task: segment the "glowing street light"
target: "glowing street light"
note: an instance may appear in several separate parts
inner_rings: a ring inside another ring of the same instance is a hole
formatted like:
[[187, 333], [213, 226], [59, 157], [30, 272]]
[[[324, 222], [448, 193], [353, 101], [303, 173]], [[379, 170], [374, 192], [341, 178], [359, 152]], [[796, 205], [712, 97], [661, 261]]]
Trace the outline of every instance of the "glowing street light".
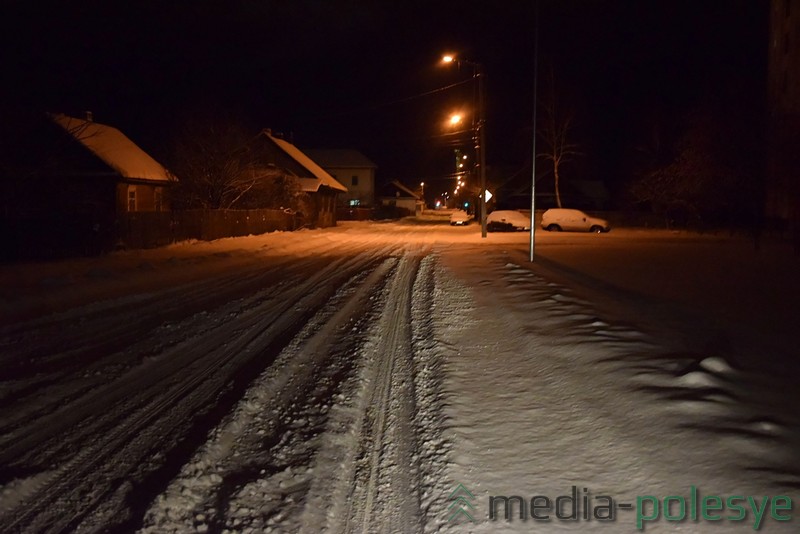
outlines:
[[455, 126], [459, 125], [463, 121], [463, 117], [462, 115], [458, 113], [453, 113], [449, 118], [449, 122], [450, 126]]
[[475, 147], [477, 158], [477, 165], [480, 179], [481, 229], [482, 238], [487, 238], [486, 190], [485, 141], [485, 123], [484, 82], [485, 76], [482, 65], [479, 63], [456, 58], [453, 54], [447, 54], [442, 57], [442, 62], [448, 64], [455, 63], [460, 66], [462, 64], [472, 66], [473, 70], [473, 78], [476, 81], [478, 90], [478, 112], [477, 120], [474, 124], [474, 135]]

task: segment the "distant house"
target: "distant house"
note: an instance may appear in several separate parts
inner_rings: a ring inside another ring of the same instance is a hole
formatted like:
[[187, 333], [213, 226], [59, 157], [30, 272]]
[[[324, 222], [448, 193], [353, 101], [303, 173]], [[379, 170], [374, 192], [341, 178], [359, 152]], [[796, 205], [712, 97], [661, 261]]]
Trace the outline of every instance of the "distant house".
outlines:
[[1, 208], [3, 237], [18, 246], [23, 255], [45, 257], [53, 255], [95, 253], [110, 248], [115, 239], [119, 215], [131, 212], [169, 211], [169, 189], [175, 179], [166, 169], [116, 128], [94, 122], [90, 115], [82, 119], [59, 114], [26, 118], [14, 133], [12, 154], [3, 154], [4, 170]]
[[308, 195], [309, 202], [308, 213], [304, 214], [311, 225], [317, 227], [336, 226], [336, 213], [337, 195], [343, 195], [348, 193], [348, 189], [327, 172], [306, 154], [291, 143], [279, 137], [273, 135], [269, 129], [264, 129], [258, 139], [260, 140], [259, 153], [265, 167], [274, 167], [295, 177], [299, 183], [302, 191]]
[[339, 196], [339, 205], [353, 207], [373, 207], [375, 200], [375, 173], [377, 166], [359, 151], [351, 149], [306, 149], [305, 154], [348, 188], [348, 194]]
[[416, 193], [399, 181], [395, 180], [386, 184], [380, 188], [378, 200], [383, 211], [394, 211], [398, 216], [411, 215], [415, 214], [422, 206], [423, 202], [421, 196]]

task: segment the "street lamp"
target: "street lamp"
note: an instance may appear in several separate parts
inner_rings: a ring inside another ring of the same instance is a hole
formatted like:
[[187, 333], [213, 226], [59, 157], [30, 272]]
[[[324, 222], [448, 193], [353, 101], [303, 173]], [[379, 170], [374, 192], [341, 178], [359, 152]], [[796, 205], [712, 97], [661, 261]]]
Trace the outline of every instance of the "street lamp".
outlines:
[[531, 205], [530, 226], [529, 259], [530, 263], [534, 261], [535, 243], [535, 197], [536, 175], [536, 138], [537, 116], [537, 102], [539, 39], [539, 2], [537, 0], [535, 7], [534, 49], [534, 66], [533, 89], [532, 137], [532, 162], [531, 185]]
[[487, 238], [486, 200], [485, 143], [485, 107], [484, 102], [485, 92], [484, 83], [485, 75], [481, 63], [456, 58], [454, 55], [446, 55], [441, 59], [445, 63], [455, 63], [459, 66], [462, 64], [471, 66], [473, 69], [473, 78], [476, 80], [478, 88], [478, 115], [477, 120], [474, 126], [474, 138], [480, 182], [481, 228], [481, 234], [483, 238]]

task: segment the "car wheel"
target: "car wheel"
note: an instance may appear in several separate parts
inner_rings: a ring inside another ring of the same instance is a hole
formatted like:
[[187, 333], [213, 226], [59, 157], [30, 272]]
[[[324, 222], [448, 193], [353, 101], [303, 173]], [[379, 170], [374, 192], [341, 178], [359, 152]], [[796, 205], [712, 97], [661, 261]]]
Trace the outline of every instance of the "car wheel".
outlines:
[[555, 224], [550, 224], [547, 228], [548, 231], [553, 232], [559, 232], [561, 231], [561, 227], [559, 225]]
[[595, 225], [590, 228], [590, 232], [597, 233], [599, 233], [598, 234], [603, 232], [603, 228], [601, 226]]

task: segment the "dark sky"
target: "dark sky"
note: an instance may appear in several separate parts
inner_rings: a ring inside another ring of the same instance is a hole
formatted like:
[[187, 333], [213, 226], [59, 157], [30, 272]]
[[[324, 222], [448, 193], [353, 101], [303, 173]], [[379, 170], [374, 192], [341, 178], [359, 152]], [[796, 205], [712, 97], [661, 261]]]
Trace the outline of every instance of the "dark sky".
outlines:
[[[289, 135], [299, 147], [359, 149], [379, 165], [379, 180], [427, 178], [448, 171], [454, 141], [469, 145], [468, 137], [443, 136], [442, 121], [449, 110], [470, 103], [471, 85], [419, 96], [470, 77], [471, 72], [440, 66], [441, 52], [454, 51], [485, 66], [487, 85], [487, 152], [489, 167], [522, 167], [530, 158], [535, 14], [534, 1], [512, 0], [441, 2], [434, 1], [330, 0], [125, 1], [106, 0], [74, 2], [3, 2], [2, 39], [5, 103], [76, 114], [92, 109], [96, 120], [119, 127], [142, 146], [159, 155], [168, 149], [169, 134], [186, 118], [218, 113], [239, 117], [253, 128], [269, 127]], [[575, 136], [585, 154], [582, 172], [605, 178], [613, 177], [628, 145], [640, 135], [644, 117], [675, 116], [712, 99], [760, 105], [766, 49], [767, 0], [540, 0], [540, 98], [551, 71], [561, 102], [575, 112]]]

